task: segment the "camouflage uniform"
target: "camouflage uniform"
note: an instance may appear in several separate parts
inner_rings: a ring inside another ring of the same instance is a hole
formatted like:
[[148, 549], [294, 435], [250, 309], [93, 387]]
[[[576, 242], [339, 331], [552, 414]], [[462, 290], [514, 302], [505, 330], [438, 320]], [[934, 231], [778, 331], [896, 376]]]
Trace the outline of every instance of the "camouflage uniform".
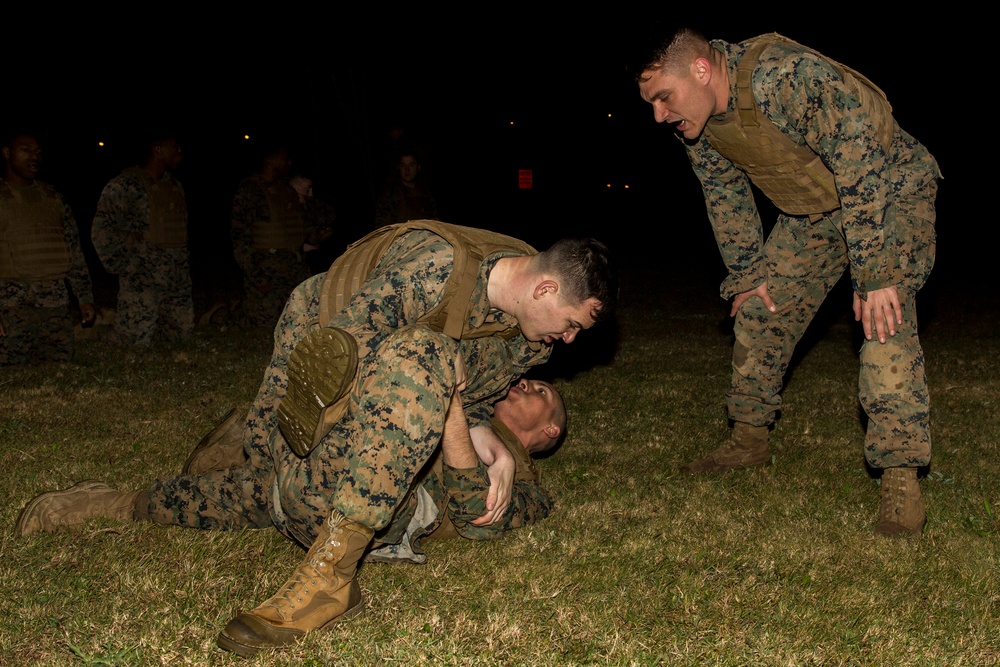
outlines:
[[[744, 302], [736, 318], [732, 382], [727, 398], [730, 419], [757, 426], [772, 424], [781, 405], [780, 391], [792, 352], [825, 297], [849, 266], [854, 289], [863, 296], [872, 290], [896, 285], [905, 318], [894, 337], [862, 344], [859, 397], [869, 419], [864, 455], [873, 467], [925, 466], [930, 460], [929, 406], [923, 355], [918, 339], [914, 297], [931, 270], [935, 255], [934, 203], [940, 171], [928, 150], [892, 121], [891, 145], [886, 151], [867, 113], [831, 62], [794, 42], [767, 46], [753, 71], [750, 85], [759, 113], [791, 140], [815, 153], [835, 176], [839, 209], [813, 216], [780, 215], [765, 244], [748, 176], [710, 145], [711, 121], [702, 136], [687, 147], [689, 158], [702, 185], [710, 218], [728, 273], [720, 292], [727, 299], [765, 283], [778, 311], [771, 314], [757, 297]], [[731, 84], [728, 114], [736, 111], [740, 62], [753, 40], [736, 45], [714, 40], [712, 46], [725, 54]]]
[[376, 227], [420, 219], [438, 219], [438, 211], [436, 203], [429, 190], [419, 182], [412, 188], [404, 186], [400, 181], [396, 180], [385, 187], [376, 205], [375, 223]]
[[[532, 524], [548, 516], [553, 506], [553, 499], [540, 485], [541, 475], [534, 460], [514, 434], [500, 419], [493, 417], [490, 421], [491, 426], [515, 460], [515, 474], [510, 504], [501, 522], [488, 526], [475, 526], [470, 522], [486, 514], [486, 497], [484, 491], [490, 485], [483, 468], [455, 469], [445, 465], [440, 450], [421, 474], [420, 484], [434, 502], [434, 509], [428, 513], [432, 520], [422, 522], [418, 532], [406, 536], [415, 539], [425, 534], [435, 538], [462, 537], [470, 539], [493, 539], [510, 529]], [[415, 494], [411, 494], [400, 508], [384, 535], [375, 536], [378, 543], [397, 544], [404, 535], [403, 529], [418, 513], [418, 503]]]
[[[91, 278], [81, 249], [77, 224], [71, 210], [51, 186], [37, 181], [26, 188], [16, 187], [0, 179], [0, 253], [6, 253], [11, 263], [0, 261], [0, 318], [6, 329], [6, 336], [0, 336], [0, 365], [20, 365], [36, 360], [69, 361], [73, 354], [73, 324], [69, 312], [69, 295], [67, 281], [80, 304], [93, 304]], [[34, 224], [53, 227], [56, 233], [55, 243], [59, 256], [49, 270], [38, 271], [36, 267], [23, 271], [17, 268], [22, 250], [16, 242], [14, 211], [26, 209], [39, 215]]]
[[244, 179], [240, 184], [234, 198], [231, 217], [231, 233], [234, 256], [244, 275], [244, 312], [250, 324], [257, 326], [273, 326], [277, 321], [287, 298], [294, 288], [311, 275], [302, 247], [307, 239], [303, 208], [299, 202], [299, 194], [284, 181], [266, 181], [256, 175]]
[[[520, 334], [506, 341], [497, 336], [458, 341], [413, 322], [439, 304], [452, 268], [452, 247], [439, 236], [423, 230], [409, 232], [395, 241], [347, 305], [329, 323], [352, 334], [358, 342], [359, 366], [348, 413], [305, 459], [293, 454], [277, 427], [277, 406], [287, 390], [287, 357], [296, 344], [318, 321], [323, 273], [304, 282], [291, 294], [275, 332], [275, 351], [247, 421], [244, 440], [249, 459], [247, 466], [198, 477], [186, 476], [158, 481], [150, 492], [149, 516], [157, 522], [215, 529], [273, 526], [307, 546], [312, 543], [320, 524], [333, 509], [378, 531], [389, 525], [397, 509], [439, 447], [447, 407], [455, 385], [455, 356], [461, 355], [467, 367], [468, 385], [462, 394], [470, 427], [487, 423], [495, 401], [502, 397], [510, 382], [531, 367], [547, 360], [552, 348], [527, 342]], [[450, 483], [469, 517], [480, 510], [489, 484], [484, 465], [476, 469], [452, 474]], [[486, 287], [489, 273], [501, 255], [496, 253], [482, 262], [469, 313], [470, 324], [497, 321], [516, 327], [513, 317], [490, 308]], [[545, 513], [542, 509], [525, 509], [505, 516], [508, 526]]]
[[170, 341], [182, 340], [192, 335], [194, 322], [189, 253], [187, 246], [187, 212], [183, 188], [168, 172], [156, 183], [142, 168], [132, 166], [110, 181], [103, 190], [96, 210], [91, 234], [94, 247], [106, 269], [120, 277], [114, 338], [117, 343], [147, 347], [155, 338]]

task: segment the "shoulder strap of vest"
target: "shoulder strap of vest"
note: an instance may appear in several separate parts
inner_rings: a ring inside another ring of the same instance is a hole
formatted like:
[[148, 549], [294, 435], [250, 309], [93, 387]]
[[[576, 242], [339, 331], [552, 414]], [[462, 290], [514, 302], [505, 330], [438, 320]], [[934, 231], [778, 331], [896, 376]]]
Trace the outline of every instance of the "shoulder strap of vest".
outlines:
[[486, 230], [428, 220], [415, 220], [402, 224], [410, 228], [425, 229], [445, 238], [454, 249], [453, 270], [447, 286], [441, 309], [437, 309], [428, 319], [431, 326], [456, 339], [462, 338], [469, 315], [472, 295], [476, 286], [482, 261], [489, 255], [503, 249], [507, 249], [522, 254], [537, 254], [531, 246], [513, 237]]
[[333, 263], [325, 275], [321, 291], [319, 318], [321, 326], [326, 326], [334, 315], [341, 310], [354, 293], [358, 291], [362, 282], [374, 268], [394, 239], [398, 237], [397, 225], [391, 225], [377, 229], [351, 244], [347, 248]]
[[[481, 264], [485, 257], [499, 250], [508, 250], [522, 254], [537, 254], [533, 247], [517, 239], [494, 232], [430, 220], [413, 220], [377, 229], [349, 246], [345, 252], [334, 261], [324, 280], [320, 304], [320, 322], [324, 327], [356, 291], [387, 250], [390, 244], [401, 235], [411, 230], [426, 230], [442, 237], [453, 247], [453, 269], [440, 304], [432, 312], [427, 314], [425, 322], [430, 326], [456, 339], [462, 338]], [[450, 308], [448, 304], [456, 304], [456, 308]]]
[[888, 151], [892, 141], [894, 129], [887, 116], [891, 115], [892, 108], [884, 92], [868, 78], [859, 72], [808, 47], [777, 33], [769, 33], [749, 40], [752, 44], [746, 51], [738, 67], [737, 82], [737, 109], [744, 124], [758, 126], [757, 113], [757, 106], [752, 90], [752, 76], [764, 49], [774, 44], [783, 43], [796, 46], [828, 62], [866, 104], [883, 107], [881, 114], [875, 107], [869, 110], [876, 118], [879, 137], [884, 149]]
[[791, 41], [776, 33], [770, 33], [751, 39], [751, 45], [745, 52], [737, 69], [737, 110], [744, 125], [759, 127], [757, 104], [752, 89], [752, 76], [759, 62], [761, 53], [768, 47], [776, 43]]

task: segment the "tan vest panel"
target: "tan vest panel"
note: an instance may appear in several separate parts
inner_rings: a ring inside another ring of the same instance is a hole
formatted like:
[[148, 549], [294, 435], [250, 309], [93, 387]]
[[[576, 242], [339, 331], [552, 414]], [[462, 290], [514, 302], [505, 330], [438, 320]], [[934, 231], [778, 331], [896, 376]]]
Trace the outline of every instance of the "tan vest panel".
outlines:
[[63, 223], [64, 205], [52, 186], [40, 183], [28, 189], [15, 188], [4, 182], [0, 182], [0, 278], [9, 279], [42, 280], [56, 279], [65, 276], [72, 265], [70, 249], [66, 241]]
[[[752, 76], [764, 49], [776, 43], [798, 44], [774, 33], [751, 39], [750, 45], [739, 64], [737, 76], [737, 108], [720, 120], [711, 119], [705, 129], [705, 137], [717, 151], [746, 173], [755, 185], [784, 213], [797, 216], [816, 216], [841, 208], [834, 176], [816, 153], [786, 136], [760, 113], [752, 91]], [[875, 121], [883, 148], [889, 150], [895, 129], [890, 106], [883, 92], [860, 73], [820, 55], [835, 68]]]
[[147, 240], [148, 245], [164, 248], [187, 248], [188, 236], [187, 224], [188, 216], [183, 191], [179, 184], [173, 179], [163, 178], [154, 183], [143, 180], [149, 202]]
[[253, 225], [253, 247], [257, 250], [284, 249], [285, 250], [300, 251], [307, 235], [297, 192], [293, 188], [277, 183], [260, 182], [260, 185], [267, 201], [270, 216], [270, 220], [256, 220]]

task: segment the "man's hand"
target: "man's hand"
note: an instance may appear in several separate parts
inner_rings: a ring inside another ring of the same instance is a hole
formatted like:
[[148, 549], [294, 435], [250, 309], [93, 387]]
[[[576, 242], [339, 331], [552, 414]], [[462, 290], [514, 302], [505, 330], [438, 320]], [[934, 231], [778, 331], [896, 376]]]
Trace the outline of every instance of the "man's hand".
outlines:
[[96, 317], [96, 311], [93, 304], [80, 304], [81, 316], [81, 324], [85, 327], [93, 323]]
[[733, 304], [730, 314], [731, 317], [735, 317], [741, 306], [748, 300], [753, 297], [759, 297], [770, 312], [775, 312], [776, 308], [768, 293], [767, 286], [766, 282], [752, 290], [739, 294], [734, 297]]
[[885, 344], [887, 332], [889, 336], [895, 336], [897, 325], [902, 325], [902, 310], [899, 300], [896, 286], [891, 286], [868, 292], [867, 299], [862, 299], [857, 292], [853, 292], [853, 309], [856, 322], [861, 320], [866, 340], [872, 340], [873, 321], [876, 334], [880, 343]]
[[487, 499], [487, 513], [472, 521], [472, 525], [481, 526], [487, 526], [492, 525], [503, 517], [511, 499], [515, 468], [515, 463], [513, 457], [501, 444], [500, 449], [503, 451], [497, 451], [492, 464], [487, 469], [491, 484]]

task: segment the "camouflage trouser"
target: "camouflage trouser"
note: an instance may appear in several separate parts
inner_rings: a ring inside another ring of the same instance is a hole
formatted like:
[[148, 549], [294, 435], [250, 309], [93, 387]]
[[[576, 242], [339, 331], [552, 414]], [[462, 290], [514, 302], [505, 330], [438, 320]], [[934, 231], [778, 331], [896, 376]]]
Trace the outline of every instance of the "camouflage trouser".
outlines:
[[276, 409], [287, 388], [287, 357], [296, 342], [316, 324], [321, 274], [303, 283], [288, 300], [275, 335], [275, 352], [247, 421], [244, 437], [249, 460], [245, 467], [196, 477], [184, 476], [158, 481], [149, 492], [149, 518], [160, 523], [215, 529], [274, 526], [306, 546], [313, 541], [319, 525], [333, 509], [376, 530], [386, 526], [421, 470], [439, 445], [448, 404], [455, 385], [454, 363], [459, 350], [456, 341], [422, 327], [403, 328], [384, 337], [376, 349], [361, 357], [348, 413], [307, 457], [301, 459], [287, 446], [276, 424]]
[[[783, 378], [794, 349], [824, 299], [848, 267], [846, 243], [833, 215], [812, 224], [806, 219], [781, 216], [765, 246], [768, 276], [768, 290], [778, 312], [770, 313], [759, 298], [747, 300], [736, 316], [732, 384], [726, 398], [730, 417], [734, 421], [766, 426], [775, 420], [775, 413], [780, 409]], [[931, 450], [929, 426], [930, 402], [924, 370], [924, 358], [918, 338], [914, 296], [933, 265], [933, 195], [929, 213], [925, 205], [907, 213], [919, 217], [910, 228], [918, 230], [910, 240], [896, 240], [904, 261], [904, 280], [897, 288], [904, 318], [895, 335], [881, 345], [876, 338], [863, 344], [860, 354], [859, 400], [869, 419], [864, 453], [873, 467], [917, 466], [929, 464]]]
[[157, 283], [151, 283], [148, 274], [129, 276], [121, 275], [117, 302], [113, 341], [122, 345], [148, 346], [155, 338], [166, 341], [175, 342], [190, 337], [194, 328], [194, 315], [190, 275], [185, 266], [183, 271], [173, 271], [172, 280], [163, 280]]
[[0, 305], [0, 315], [6, 329], [6, 336], [0, 336], [0, 365], [24, 365], [31, 362], [46, 361], [64, 362], [72, 360], [74, 339], [71, 319], [67, 306], [43, 308], [22, 305], [8, 306]]

